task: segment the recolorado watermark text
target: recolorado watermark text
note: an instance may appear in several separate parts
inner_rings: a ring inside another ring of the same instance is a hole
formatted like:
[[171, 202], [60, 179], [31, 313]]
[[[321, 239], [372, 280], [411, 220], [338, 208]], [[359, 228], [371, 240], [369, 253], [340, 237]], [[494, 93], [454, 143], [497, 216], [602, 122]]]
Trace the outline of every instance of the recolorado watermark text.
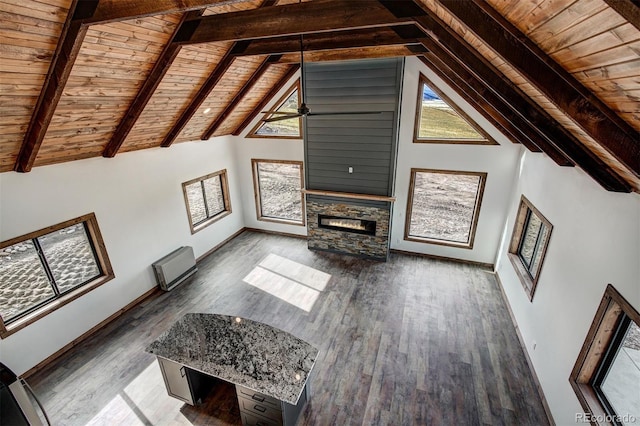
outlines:
[[576, 413], [575, 418], [576, 422], [589, 423], [594, 422], [598, 424], [605, 423], [611, 423], [616, 422], [626, 424], [636, 424], [638, 420], [636, 417], [630, 414], [618, 415], [620, 414], [612, 415], [596, 415], [589, 413]]

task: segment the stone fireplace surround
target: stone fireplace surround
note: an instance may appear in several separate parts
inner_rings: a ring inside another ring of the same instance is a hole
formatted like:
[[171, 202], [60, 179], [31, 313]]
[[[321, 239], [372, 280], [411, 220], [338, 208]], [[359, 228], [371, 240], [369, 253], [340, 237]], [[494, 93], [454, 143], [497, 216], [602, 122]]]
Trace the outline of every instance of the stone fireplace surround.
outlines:
[[[361, 198], [351, 198], [343, 196], [338, 197], [306, 193], [306, 200], [308, 245], [309, 249], [318, 250], [351, 255], [378, 260], [386, 261], [389, 253], [389, 237], [391, 210], [392, 205], [391, 201], [365, 200]], [[318, 222], [318, 215], [324, 215], [352, 219], [360, 219], [376, 222], [375, 235], [368, 235], [332, 229], [320, 228]]]

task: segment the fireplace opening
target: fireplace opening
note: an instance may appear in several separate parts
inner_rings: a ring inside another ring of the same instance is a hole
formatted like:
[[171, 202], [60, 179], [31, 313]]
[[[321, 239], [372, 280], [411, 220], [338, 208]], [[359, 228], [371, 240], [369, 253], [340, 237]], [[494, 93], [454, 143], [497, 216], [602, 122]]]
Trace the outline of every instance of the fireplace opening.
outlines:
[[362, 219], [354, 219], [318, 214], [318, 224], [320, 228], [330, 229], [354, 233], [369, 235], [375, 235], [376, 227], [376, 222]]

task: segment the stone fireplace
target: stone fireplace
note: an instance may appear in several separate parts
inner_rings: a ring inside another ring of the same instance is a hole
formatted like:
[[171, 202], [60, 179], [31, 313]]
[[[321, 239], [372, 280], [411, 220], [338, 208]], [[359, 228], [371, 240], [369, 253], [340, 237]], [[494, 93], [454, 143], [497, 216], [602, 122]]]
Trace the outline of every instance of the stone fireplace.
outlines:
[[358, 198], [341, 197], [307, 194], [306, 199], [308, 245], [310, 249], [346, 254], [379, 260], [386, 260], [389, 252], [389, 228], [392, 202], [388, 201], [369, 200]]

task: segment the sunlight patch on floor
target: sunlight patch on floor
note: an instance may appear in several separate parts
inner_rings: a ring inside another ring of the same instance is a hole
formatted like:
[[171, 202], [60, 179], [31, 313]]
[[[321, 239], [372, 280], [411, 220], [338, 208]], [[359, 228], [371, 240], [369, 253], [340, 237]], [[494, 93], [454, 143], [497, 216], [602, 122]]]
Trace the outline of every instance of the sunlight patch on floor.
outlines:
[[325, 288], [332, 275], [274, 254], [270, 254], [265, 258], [242, 280], [247, 283], [305, 311], [310, 312], [320, 294]]
[[117, 395], [91, 420], [86, 424], [92, 426], [100, 426], [125, 425], [129, 426], [148, 425], [192, 426], [192, 424], [179, 410], [185, 404], [181, 401], [171, 397], [167, 394], [163, 378], [157, 361], [155, 360], [131, 382], [121, 393]]

